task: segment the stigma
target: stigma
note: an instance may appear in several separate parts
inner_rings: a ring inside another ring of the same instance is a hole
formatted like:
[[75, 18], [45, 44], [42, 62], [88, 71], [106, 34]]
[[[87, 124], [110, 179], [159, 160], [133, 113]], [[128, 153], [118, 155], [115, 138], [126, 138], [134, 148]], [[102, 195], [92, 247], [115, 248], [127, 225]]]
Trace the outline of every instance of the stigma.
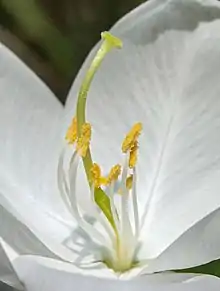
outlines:
[[[93, 78], [105, 55], [113, 48], [122, 48], [122, 41], [107, 32], [102, 33], [103, 42], [94, 59], [91, 65], [79, 91], [76, 114], [67, 130], [66, 137], [67, 146], [71, 149], [72, 153], [66, 168], [64, 164], [66, 149], [61, 153], [58, 165], [58, 184], [62, 199], [78, 225], [90, 238], [98, 247], [100, 260], [108, 267], [118, 273], [122, 273], [132, 268], [138, 263], [136, 257], [139, 245], [140, 223], [136, 187], [137, 176], [136, 167], [138, 159], [138, 151], [139, 147], [138, 140], [142, 131], [142, 126], [141, 122], [135, 123], [131, 129], [125, 136], [121, 144], [122, 161], [108, 169], [104, 169], [104, 174], [100, 165], [92, 160], [92, 154], [90, 148], [90, 144], [92, 137], [92, 127], [90, 123], [86, 121], [85, 112], [87, 95]], [[93, 217], [94, 225], [90, 224], [85, 218], [85, 213], [78, 203], [76, 189], [77, 177], [80, 163], [83, 163], [85, 173], [87, 177], [89, 188], [88, 195]]]

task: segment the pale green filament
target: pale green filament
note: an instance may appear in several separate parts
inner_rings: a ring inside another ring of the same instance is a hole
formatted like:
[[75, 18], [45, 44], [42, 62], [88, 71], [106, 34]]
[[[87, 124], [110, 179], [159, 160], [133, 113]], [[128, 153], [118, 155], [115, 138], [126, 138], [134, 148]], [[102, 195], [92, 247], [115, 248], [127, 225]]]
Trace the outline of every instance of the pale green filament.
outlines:
[[[77, 116], [78, 135], [80, 136], [81, 134], [81, 130], [82, 126], [86, 121], [86, 111], [85, 113], [86, 106], [86, 102], [88, 93], [90, 86], [95, 74], [99, 68], [105, 56], [114, 48], [121, 48], [122, 46], [122, 41], [118, 38], [112, 35], [108, 32], [102, 32], [101, 36], [103, 41], [89, 68], [81, 85], [78, 97], [77, 106], [76, 116]], [[83, 162], [88, 181], [91, 187], [91, 174], [90, 170], [92, 166], [92, 159], [90, 150], [88, 149], [86, 156], [83, 158]]]

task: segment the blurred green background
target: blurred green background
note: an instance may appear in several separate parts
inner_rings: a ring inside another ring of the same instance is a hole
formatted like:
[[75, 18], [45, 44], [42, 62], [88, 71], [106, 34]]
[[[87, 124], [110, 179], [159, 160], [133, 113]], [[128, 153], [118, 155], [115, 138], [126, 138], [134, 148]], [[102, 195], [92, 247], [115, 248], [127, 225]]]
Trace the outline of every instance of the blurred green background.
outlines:
[[119, 18], [143, 2], [145, 0], [0, 0], [0, 19], [1, 23], [0, 32], [0, 39], [37, 73], [63, 102], [64, 101], [72, 81], [89, 51], [98, 40], [100, 36], [100, 32], [104, 30], [108, 30]]

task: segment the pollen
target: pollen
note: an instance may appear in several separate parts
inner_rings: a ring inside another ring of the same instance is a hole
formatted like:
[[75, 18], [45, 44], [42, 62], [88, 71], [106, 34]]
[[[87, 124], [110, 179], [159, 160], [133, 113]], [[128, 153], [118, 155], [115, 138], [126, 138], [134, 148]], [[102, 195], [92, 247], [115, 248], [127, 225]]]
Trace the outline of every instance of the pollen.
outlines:
[[131, 168], [131, 169], [135, 167], [137, 162], [138, 149], [139, 147], [138, 148], [138, 143], [139, 142], [135, 141], [130, 150], [129, 161], [129, 168]]
[[125, 138], [122, 144], [122, 151], [123, 153], [127, 153], [128, 151], [132, 149], [137, 141], [137, 140], [141, 133], [142, 129], [142, 123], [139, 122], [139, 123], [134, 124], [134, 125], [130, 131]]
[[94, 185], [95, 188], [99, 188], [101, 185], [105, 185], [106, 183], [106, 178], [102, 176], [101, 172], [101, 168], [100, 167], [97, 163], [93, 163], [93, 164], [91, 168], [91, 175], [92, 181]]
[[76, 142], [77, 138], [77, 119], [74, 117], [72, 120], [71, 124], [68, 129], [66, 135], [65, 139], [66, 139], [69, 144], [74, 144]]
[[121, 167], [118, 163], [117, 165], [113, 166], [110, 171], [107, 177], [106, 184], [108, 185], [112, 183], [112, 182], [117, 180], [121, 173]]
[[77, 143], [77, 148], [76, 146], [77, 151], [80, 155], [80, 156], [84, 158], [86, 155], [90, 145], [91, 137], [91, 127], [90, 123], [84, 123], [82, 126], [81, 132], [81, 136], [78, 138]]

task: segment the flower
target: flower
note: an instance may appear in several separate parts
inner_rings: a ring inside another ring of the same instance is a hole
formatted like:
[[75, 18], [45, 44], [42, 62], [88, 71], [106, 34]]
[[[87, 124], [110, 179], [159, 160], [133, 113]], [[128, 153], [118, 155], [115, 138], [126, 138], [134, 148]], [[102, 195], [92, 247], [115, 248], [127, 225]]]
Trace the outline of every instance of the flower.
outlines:
[[[104, 42], [93, 49], [81, 70], [70, 92], [65, 108], [55, 99], [50, 90], [5, 47], [0, 45], [0, 87], [1, 91], [0, 136], [0, 184], [0, 280], [20, 289], [24, 286], [28, 291], [73, 290], [116, 290], [219, 290], [220, 282], [216, 277], [176, 273], [170, 270], [187, 268], [205, 263], [220, 257], [219, 213], [220, 201], [220, 153], [219, 149], [220, 107], [219, 91], [220, 17], [220, 4], [216, 1], [151, 0], [137, 8], [118, 22], [110, 32], [120, 38], [103, 33]], [[122, 50], [113, 50], [113, 46], [122, 47], [121, 39], [124, 44]], [[102, 63], [103, 58], [110, 49], [111, 51]]]

